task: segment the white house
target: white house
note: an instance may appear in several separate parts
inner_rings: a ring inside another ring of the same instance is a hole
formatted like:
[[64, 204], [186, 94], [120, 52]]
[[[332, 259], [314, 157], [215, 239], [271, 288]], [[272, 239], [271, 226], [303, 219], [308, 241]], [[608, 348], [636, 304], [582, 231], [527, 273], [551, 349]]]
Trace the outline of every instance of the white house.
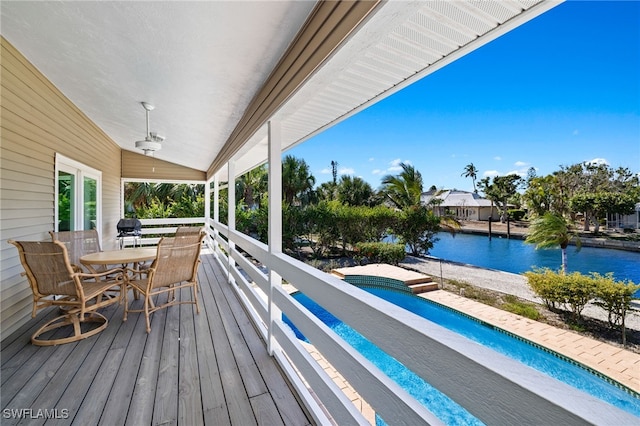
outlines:
[[635, 212], [629, 215], [611, 214], [607, 214], [607, 228], [635, 229], [640, 229], [640, 203], [635, 204]]
[[499, 213], [497, 208], [490, 200], [483, 198], [476, 193], [458, 190], [435, 191], [430, 191], [426, 192], [421, 195], [421, 202], [426, 205], [433, 201], [438, 199], [442, 201], [434, 207], [434, 211], [439, 217], [447, 213], [452, 213], [456, 219], [463, 220], [488, 220], [490, 216], [494, 220], [499, 220]]

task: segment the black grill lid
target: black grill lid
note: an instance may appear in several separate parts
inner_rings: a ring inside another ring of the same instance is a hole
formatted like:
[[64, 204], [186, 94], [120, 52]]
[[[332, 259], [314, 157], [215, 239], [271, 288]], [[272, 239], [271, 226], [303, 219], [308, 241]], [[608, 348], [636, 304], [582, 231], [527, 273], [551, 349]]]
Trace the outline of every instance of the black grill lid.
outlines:
[[141, 222], [136, 218], [121, 218], [117, 224], [118, 236], [137, 236], [141, 235]]

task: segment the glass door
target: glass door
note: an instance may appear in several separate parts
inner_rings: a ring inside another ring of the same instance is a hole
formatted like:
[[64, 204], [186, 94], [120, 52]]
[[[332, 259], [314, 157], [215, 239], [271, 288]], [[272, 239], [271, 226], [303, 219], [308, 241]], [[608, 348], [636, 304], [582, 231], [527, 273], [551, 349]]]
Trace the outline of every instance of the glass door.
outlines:
[[96, 229], [101, 230], [101, 172], [69, 158], [56, 153], [56, 214], [55, 221], [56, 231], [67, 231]]

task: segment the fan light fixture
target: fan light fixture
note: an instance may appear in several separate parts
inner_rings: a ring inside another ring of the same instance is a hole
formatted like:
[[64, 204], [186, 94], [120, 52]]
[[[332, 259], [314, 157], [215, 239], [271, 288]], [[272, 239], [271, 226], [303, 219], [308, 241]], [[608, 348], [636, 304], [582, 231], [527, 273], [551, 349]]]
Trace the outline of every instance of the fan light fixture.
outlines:
[[141, 149], [146, 156], [153, 156], [155, 151], [160, 150], [162, 146], [161, 143], [165, 138], [154, 132], [150, 132], [149, 127], [149, 111], [153, 110], [155, 107], [146, 102], [140, 102], [146, 111], [146, 120], [147, 132], [144, 140], [140, 140], [135, 142], [136, 148]]

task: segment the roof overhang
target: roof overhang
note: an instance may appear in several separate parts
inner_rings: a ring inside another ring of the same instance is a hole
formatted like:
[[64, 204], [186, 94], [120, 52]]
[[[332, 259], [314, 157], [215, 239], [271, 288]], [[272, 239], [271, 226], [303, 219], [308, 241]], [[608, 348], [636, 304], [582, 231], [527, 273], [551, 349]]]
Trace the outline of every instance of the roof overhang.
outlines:
[[226, 162], [233, 159], [239, 174], [267, 161], [267, 122], [272, 119], [280, 124], [283, 150], [292, 147], [446, 65], [561, 3], [557, 1], [527, 0], [473, 0], [318, 2], [285, 0], [281, 1], [142, 2], [2, 1], [1, 10], [1, 34], [124, 150], [135, 151], [134, 143], [145, 136], [145, 112], [139, 102], [146, 101], [156, 106], [150, 115], [151, 130], [166, 137], [155, 157], [206, 172], [209, 179], [218, 172], [224, 176]]

